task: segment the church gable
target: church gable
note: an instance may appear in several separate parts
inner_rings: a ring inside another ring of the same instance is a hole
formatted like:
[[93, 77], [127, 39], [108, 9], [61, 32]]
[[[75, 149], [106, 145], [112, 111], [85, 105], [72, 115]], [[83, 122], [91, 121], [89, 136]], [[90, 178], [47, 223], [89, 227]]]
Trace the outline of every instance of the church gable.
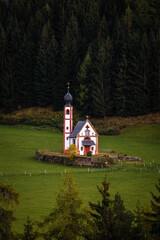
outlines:
[[98, 154], [98, 134], [89, 120], [87, 118], [84, 125], [80, 131], [77, 137], [78, 141], [77, 147], [77, 151], [78, 155], [85, 155], [89, 152], [92, 152], [93, 156], [94, 155]]
[[84, 125], [80, 131], [79, 134], [79, 136], [96, 136], [94, 135], [98, 136], [98, 134], [89, 120], [87, 119]]

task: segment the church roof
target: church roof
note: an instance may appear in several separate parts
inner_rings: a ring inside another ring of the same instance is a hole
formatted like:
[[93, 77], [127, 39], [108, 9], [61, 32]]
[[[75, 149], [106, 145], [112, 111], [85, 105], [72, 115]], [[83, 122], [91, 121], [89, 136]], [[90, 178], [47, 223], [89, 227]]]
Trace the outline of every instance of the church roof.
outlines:
[[96, 145], [94, 141], [90, 140], [85, 140], [83, 141], [82, 142], [83, 146], [89, 146]]
[[64, 97], [64, 102], [65, 100], [66, 104], [65, 106], [71, 106], [71, 102], [73, 101], [73, 98], [69, 91], [70, 85], [69, 81], [68, 83], [68, 87], [66, 88], [68, 88], [68, 92], [67, 93]]
[[70, 138], [76, 138], [77, 135], [80, 131], [86, 122], [87, 121], [78, 121], [78, 122], [75, 127], [73, 131], [69, 137]]
[[65, 107], [66, 106], [71, 106], [71, 102], [73, 101], [73, 97], [72, 96], [69, 92], [69, 89], [67, 93], [64, 97], [64, 100], [66, 103]]

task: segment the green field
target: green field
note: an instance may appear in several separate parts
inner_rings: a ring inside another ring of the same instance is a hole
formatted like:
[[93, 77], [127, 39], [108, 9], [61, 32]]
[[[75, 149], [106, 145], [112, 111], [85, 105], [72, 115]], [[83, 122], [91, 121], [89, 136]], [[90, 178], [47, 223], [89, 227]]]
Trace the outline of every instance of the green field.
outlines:
[[[37, 160], [34, 157], [36, 149], [47, 149], [52, 150], [59, 149], [60, 152], [62, 148], [62, 134], [51, 129], [25, 126], [0, 126], [0, 170], [1, 174], [0, 181], [7, 183], [13, 183], [16, 189], [20, 194], [20, 203], [16, 213], [18, 220], [15, 226], [19, 232], [28, 214], [33, 219], [38, 219], [43, 215], [47, 214], [55, 206], [55, 202], [58, 191], [62, 186], [61, 184], [62, 176], [68, 167], [62, 165], [45, 163]], [[133, 126], [127, 129], [120, 136], [99, 136], [99, 150], [111, 149], [117, 152], [140, 157], [143, 159], [143, 164], [133, 163], [135, 164], [120, 164], [118, 168], [106, 169], [93, 169], [83, 168], [69, 167], [76, 181], [79, 192], [85, 206], [88, 206], [88, 201], [98, 201], [99, 195], [96, 186], [100, 185], [105, 175], [111, 183], [110, 191], [112, 196], [117, 192], [119, 192], [128, 208], [134, 210], [139, 199], [146, 207], [150, 205], [150, 191], [155, 191], [155, 184], [160, 176], [160, 125], [143, 125]]]

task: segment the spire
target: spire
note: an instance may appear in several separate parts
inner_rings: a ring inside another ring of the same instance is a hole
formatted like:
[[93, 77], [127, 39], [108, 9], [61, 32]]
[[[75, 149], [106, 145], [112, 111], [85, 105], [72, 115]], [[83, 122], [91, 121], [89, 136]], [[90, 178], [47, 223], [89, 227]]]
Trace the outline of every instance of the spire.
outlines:
[[69, 93], [70, 85], [70, 83], [69, 82], [67, 83], [68, 87], [67, 88]]
[[67, 93], [64, 97], [64, 102], [65, 100], [66, 104], [65, 106], [71, 106], [71, 101], [72, 103], [73, 98], [69, 91], [70, 87], [70, 83], [69, 82], [67, 83], [68, 87], [67, 86], [68, 92]]

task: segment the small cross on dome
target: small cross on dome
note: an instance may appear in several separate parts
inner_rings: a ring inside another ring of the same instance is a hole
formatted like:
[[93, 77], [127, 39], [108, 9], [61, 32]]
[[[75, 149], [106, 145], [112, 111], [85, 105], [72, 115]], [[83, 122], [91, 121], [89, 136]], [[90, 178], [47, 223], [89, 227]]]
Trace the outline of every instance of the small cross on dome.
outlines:
[[67, 87], [69, 92], [70, 87], [70, 83], [68, 81], [67, 85], [69, 86]]
[[64, 97], [64, 102], [65, 100], [66, 104], [65, 106], [71, 106], [71, 103], [73, 99], [72, 96], [69, 91], [70, 87], [70, 83], [69, 82], [67, 83], [68, 87], [67, 86], [68, 92], [67, 93]]

